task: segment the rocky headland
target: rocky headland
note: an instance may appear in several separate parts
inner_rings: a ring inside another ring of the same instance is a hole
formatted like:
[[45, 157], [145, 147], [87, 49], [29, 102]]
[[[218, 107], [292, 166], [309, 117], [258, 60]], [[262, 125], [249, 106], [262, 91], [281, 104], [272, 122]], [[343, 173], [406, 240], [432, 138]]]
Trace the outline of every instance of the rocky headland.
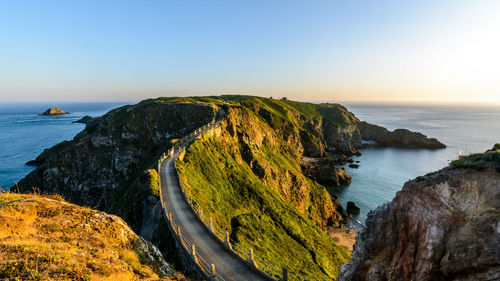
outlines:
[[[179, 166], [181, 179], [192, 193], [203, 206], [213, 217], [217, 224], [225, 227], [233, 239], [244, 242], [249, 248], [258, 240], [261, 246], [254, 247], [256, 252], [263, 248], [295, 249], [292, 251], [278, 252], [274, 258], [295, 265], [310, 281], [336, 277], [341, 264], [349, 259], [350, 254], [325, 235], [326, 226], [339, 226], [346, 216], [336, 198], [331, 197], [322, 184], [341, 184], [350, 180], [349, 175], [338, 166], [347, 161], [350, 155], [358, 153], [363, 146], [362, 140], [367, 138], [359, 127], [361, 121], [340, 104], [314, 104], [246, 96], [224, 96], [217, 97], [161, 98], [143, 101], [137, 104], [114, 109], [103, 116], [89, 120], [84, 130], [69, 141], [65, 141], [41, 153], [32, 163], [39, 166], [18, 183], [20, 191], [30, 191], [35, 187], [44, 192], [63, 194], [68, 201], [97, 208], [120, 216], [141, 236], [157, 245], [169, 260], [175, 260], [171, 253], [172, 241], [164, 222], [158, 196], [158, 176], [154, 168], [159, 156], [171, 147], [173, 142], [214, 119], [220, 107], [227, 113], [226, 118], [210, 138], [201, 138], [191, 145]], [[425, 143], [426, 137], [417, 133], [409, 134], [420, 140], [412, 143]], [[306, 157], [316, 159], [310, 168], [302, 161]]]
[[411, 131], [404, 129], [397, 129], [393, 131], [390, 131], [383, 127], [376, 125], [370, 124], [364, 121], [357, 122], [357, 124], [363, 140], [370, 141], [374, 141], [376, 145], [390, 147], [412, 148], [439, 149], [446, 148], [446, 146], [434, 138], [428, 138], [424, 135], [420, 133]]
[[45, 111], [44, 112], [39, 114], [41, 116], [51, 116], [62, 115], [69, 114], [69, 112], [66, 112], [58, 108], [52, 107], [51, 107]]
[[74, 123], [81, 123], [85, 124], [89, 122], [91, 119], [92, 121], [92, 117], [91, 117], [87, 115], [78, 120], [71, 122]]
[[365, 230], [358, 235], [354, 249], [352, 260], [343, 266], [337, 280], [458, 280], [500, 280], [500, 145], [496, 144], [494, 148], [484, 153], [470, 155], [452, 162], [449, 167], [407, 182], [392, 201], [381, 206], [369, 213]]

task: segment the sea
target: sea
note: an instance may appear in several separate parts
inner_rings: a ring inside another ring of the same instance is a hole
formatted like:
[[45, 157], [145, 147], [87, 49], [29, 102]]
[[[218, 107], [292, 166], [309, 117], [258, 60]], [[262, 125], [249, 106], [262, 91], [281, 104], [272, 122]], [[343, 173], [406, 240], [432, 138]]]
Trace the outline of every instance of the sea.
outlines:
[[[124, 105], [126, 103], [111, 103], [106, 103], [0, 103], [0, 187], [7, 189], [13, 186], [26, 175], [36, 167], [25, 165], [27, 161], [35, 159], [43, 150], [49, 148], [58, 143], [65, 140], [71, 140], [74, 136], [85, 128], [85, 124], [79, 123], [72, 123], [87, 115], [94, 117], [102, 116], [105, 113], [114, 108]], [[70, 113], [66, 115], [52, 116], [39, 116], [38, 114], [43, 112], [50, 107], [56, 107]]]
[[[436, 139], [447, 145], [446, 149], [435, 150], [384, 148], [370, 148], [361, 150], [362, 155], [352, 158], [359, 162], [360, 168], [345, 167], [353, 179], [352, 183], [338, 187], [327, 187], [328, 192], [339, 197], [340, 203], [345, 207], [348, 201], [353, 201], [361, 210], [359, 215], [351, 219], [350, 226], [355, 230], [360, 230], [363, 226], [369, 211], [384, 203], [393, 199], [406, 181], [447, 166], [450, 161], [458, 158], [460, 151], [464, 154], [483, 152], [500, 141], [500, 106], [414, 105], [348, 103], [344, 105], [360, 119], [375, 124], [383, 126], [391, 130], [402, 128], [420, 132]], [[0, 103], [0, 186], [6, 188], [13, 186], [36, 167], [24, 165], [28, 161], [34, 159], [44, 150], [64, 140], [70, 140], [79, 132], [84, 129], [85, 124], [71, 123], [87, 115], [94, 117], [100, 116], [112, 109], [127, 103], [65, 103], [55, 104], [33, 103]], [[50, 106], [58, 107], [71, 114], [58, 116], [38, 116]]]
[[348, 201], [354, 202], [361, 210], [359, 215], [351, 219], [349, 227], [358, 231], [362, 229], [368, 213], [380, 205], [393, 199], [406, 181], [446, 167], [450, 161], [457, 159], [461, 152], [463, 155], [482, 152], [493, 147], [494, 143], [500, 143], [500, 105], [477, 105], [473, 106], [455, 105], [413, 105], [359, 104], [344, 104], [347, 108], [362, 120], [385, 127], [390, 130], [402, 128], [420, 132], [429, 137], [436, 138], [447, 146], [445, 149], [433, 150], [419, 149], [371, 148], [361, 150], [362, 155], [353, 157], [354, 161], [360, 161], [359, 168], [349, 168], [346, 164], [345, 169], [353, 177], [352, 183], [338, 187], [326, 187], [331, 194], [338, 196], [340, 202], [345, 208]]

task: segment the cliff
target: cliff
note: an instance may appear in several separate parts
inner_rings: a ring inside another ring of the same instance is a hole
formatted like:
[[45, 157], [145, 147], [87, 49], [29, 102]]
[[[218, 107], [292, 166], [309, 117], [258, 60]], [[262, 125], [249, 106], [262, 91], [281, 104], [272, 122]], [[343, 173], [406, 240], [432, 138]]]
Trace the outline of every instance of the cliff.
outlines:
[[89, 206], [118, 215], [124, 219], [136, 232], [159, 247], [170, 261], [176, 260], [168, 230], [163, 222], [162, 211], [158, 196], [158, 184], [156, 171], [152, 170], [161, 154], [171, 146], [171, 140], [179, 138], [212, 120], [216, 109], [212, 104], [191, 99], [177, 98], [163, 98], [154, 100], [145, 100], [135, 105], [125, 106], [112, 110], [101, 117], [91, 119], [83, 130], [70, 141], [65, 141], [43, 152], [32, 162], [39, 166], [18, 183], [21, 192], [31, 191], [35, 187], [45, 193], [61, 193], [68, 201], [81, 205]]
[[497, 145], [493, 149], [483, 154], [476, 154], [453, 161], [450, 166], [437, 172], [409, 181], [390, 203], [386, 203], [370, 213], [366, 222], [366, 229], [358, 235], [354, 249], [352, 260], [341, 268], [338, 280], [500, 280], [500, 151]]
[[[215, 223], [230, 233], [230, 237], [246, 247], [254, 249], [256, 255], [265, 257], [269, 261], [278, 266], [287, 266], [290, 271], [308, 280], [322, 280], [334, 278], [340, 266], [350, 258], [350, 253], [338, 245], [321, 230], [342, 220], [339, 203], [331, 198], [325, 188], [302, 174], [300, 165], [301, 155], [304, 151], [301, 136], [314, 133], [301, 126], [300, 115], [294, 115], [280, 106], [281, 102], [244, 100], [234, 104], [231, 97], [224, 97], [228, 102], [227, 116], [219, 128], [197, 140], [187, 148], [186, 152], [177, 163], [181, 181], [201, 207], [204, 213], [212, 217]], [[322, 147], [310, 141], [306, 143], [319, 151]], [[290, 115], [278, 115], [281, 110]], [[290, 120], [283, 120], [284, 116]], [[269, 107], [269, 103], [275, 107]]]
[[173, 271], [165, 261], [157, 248], [134, 233], [121, 218], [101, 212], [67, 203], [57, 196], [48, 197], [30, 194], [0, 193], [0, 200], [0, 268], [0, 279], [5, 280], [31, 279], [39, 280], [157, 280], [162, 277], [166, 280], [175, 280], [167, 277], [173, 275]]

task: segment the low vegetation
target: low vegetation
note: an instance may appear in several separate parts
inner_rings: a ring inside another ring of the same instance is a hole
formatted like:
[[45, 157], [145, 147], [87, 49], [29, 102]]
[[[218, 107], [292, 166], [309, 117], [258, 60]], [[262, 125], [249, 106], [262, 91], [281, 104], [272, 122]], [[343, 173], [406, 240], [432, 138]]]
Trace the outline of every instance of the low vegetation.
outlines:
[[488, 168], [493, 168], [500, 171], [500, 143], [496, 143], [492, 149], [487, 151], [484, 153], [476, 153], [461, 157], [458, 159], [451, 162], [450, 166], [454, 168], [469, 168], [476, 169], [480, 170]]
[[146, 257], [139, 239], [120, 218], [113, 216], [84, 207], [80, 207], [66, 202], [59, 196], [44, 196], [29, 194], [6, 193], [0, 193], [0, 254], [0, 280], [156, 280], [160, 278], [159, 265], [152, 263]]
[[[279, 267], [288, 267], [289, 271], [307, 280], [322, 280], [335, 279], [341, 265], [350, 259], [350, 252], [336, 244], [322, 229], [327, 223], [327, 213], [336, 207], [324, 187], [307, 178], [301, 173], [300, 162], [300, 143], [290, 142], [301, 130], [311, 133], [304, 128], [304, 123], [308, 120], [322, 117], [317, 105], [280, 100], [235, 96], [223, 96], [229, 103], [230, 116], [221, 129], [205, 135], [192, 143], [177, 163], [180, 179], [205, 213], [213, 218], [214, 222], [230, 233], [230, 237], [245, 247], [254, 249], [255, 254]], [[332, 114], [328, 118], [334, 118], [337, 123], [345, 122], [343, 116], [337, 117]]]

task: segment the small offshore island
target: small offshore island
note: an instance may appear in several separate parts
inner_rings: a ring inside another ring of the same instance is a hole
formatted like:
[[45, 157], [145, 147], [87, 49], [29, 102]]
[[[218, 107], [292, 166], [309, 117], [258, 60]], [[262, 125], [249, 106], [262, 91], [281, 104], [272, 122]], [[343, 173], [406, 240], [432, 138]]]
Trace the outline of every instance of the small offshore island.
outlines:
[[52, 107], [51, 107], [45, 111], [44, 112], [39, 114], [41, 116], [53, 116], [69, 114], [69, 112], [64, 111], [58, 108]]
[[[340, 185], [353, 179], [339, 165], [352, 162], [349, 157], [360, 152], [370, 142], [383, 146], [437, 149], [445, 147], [438, 140], [429, 138], [421, 134], [402, 129], [391, 132], [381, 127], [361, 121], [340, 104], [317, 104], [248, 96], [223, 96], [217, 97], [162, 98], [146, 100], [134, 105], [117, 108], [100, 117], [89, 119], [85, 129], [71, 141], [66, 141], [46, 150], [31, 162], [39, 167], [19, 182], [18, 189], [27, 193], [34, 187], [43, 192], [62, 194], [69, 202], [89, 206], [121, 216], [140, 236], [156, 245], [175, 264], [171, 239], [167, 236], [158, 195], [158, 173], [152, 167], [162, 153], [170, 148], [175, 140], [209, 122], [220, 108], [227, 114], [213, 137], [199, 138], [188, 147], [184, 156], [176, 164], [181, 181], [207, 214], [235, 240], [254, 250], [256, 255], [263, 256], [272, 263], [287, 266], [289, 270], [309, 280], [335, 279], [341, 265], [350, 260], [351, 254], [346, 248], [352, 248], [352, 231], [336, 231], [347, 239], [330, 238], [325, 232], [342, 226], [348, 215], [336, 198], [331, 196], [322, 184]], [[286, 249], [286, 251], [271, 251], [267, 249]], [[334, 241], [343, 241], [341, 247]]]

